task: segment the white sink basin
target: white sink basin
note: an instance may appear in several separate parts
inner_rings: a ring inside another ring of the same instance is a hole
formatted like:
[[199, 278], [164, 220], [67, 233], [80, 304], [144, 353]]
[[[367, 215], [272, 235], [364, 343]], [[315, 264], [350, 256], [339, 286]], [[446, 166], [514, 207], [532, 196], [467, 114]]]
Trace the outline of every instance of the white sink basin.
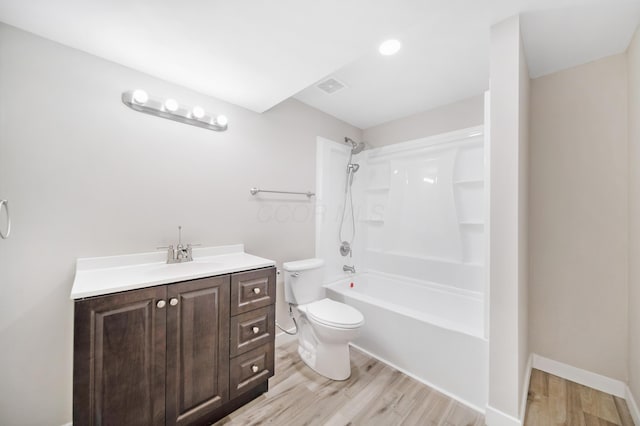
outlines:
[[205, 259], [201, 260], [194, 259], [193, 261], [181, 263], [166, 264], [154, 265], [146, 268], [144, 272], [150, 275], [171, 275], [171, 276], [175, 275], [196, 274], [216, 270], [223, 266], [222, 262], [216, 261], [212, 259], [210, 260]]
[[213, 247], [194, 249], [193, 254], [195, 259], [190, 262], [166, 264], [166, 253], [158, 252], [96, 258], [78, 259], [76, 266], [76, 273], [71, 293], [71, 299], [76, 299], [107, 294], [152, 286], [232, 273], [240, 271], [265, 267], [276, 266], [274, 261], [245, 253], [243, 245], [237, 245]]

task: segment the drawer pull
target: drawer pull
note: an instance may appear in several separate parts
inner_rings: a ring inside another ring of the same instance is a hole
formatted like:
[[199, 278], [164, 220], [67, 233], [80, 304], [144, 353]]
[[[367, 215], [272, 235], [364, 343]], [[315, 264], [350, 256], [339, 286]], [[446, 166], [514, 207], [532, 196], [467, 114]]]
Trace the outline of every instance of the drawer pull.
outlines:
[[170, 305], [172, 306], [176, 306], [179, 302], [177, 298], [173, 298], [171, 299], [170, 300]]
[[166, 305], [166, 304], [165, 300], [159, 300], [156, 305], [157, 307], [161, 309], [165, 307]]
[[252, 330], [253, 334], [258, 334], [260, 330], [259, 327], [255, 326], [251, 328], [253, 329]]
[[260, 370], [258, 366], [254, 364], [254, 365], [251, 366], [251, 369], [253, 373], [257, 373]]
[[253, 291], [254, 295], [255, 293], [256, 295], [261, 293], [261, 289], [259, 288], [254, 288]]

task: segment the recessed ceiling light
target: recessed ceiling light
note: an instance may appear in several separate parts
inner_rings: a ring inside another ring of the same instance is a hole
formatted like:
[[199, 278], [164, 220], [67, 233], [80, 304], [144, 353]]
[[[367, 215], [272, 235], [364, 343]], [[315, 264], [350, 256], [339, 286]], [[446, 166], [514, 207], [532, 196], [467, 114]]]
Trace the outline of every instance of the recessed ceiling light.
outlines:
[[401, 45], [400, 41], [399, 41], [395, 39], [385, 40], [379, 47], [379, 53], [386, 56], [393, 55], [399, 51], [402, 45]]

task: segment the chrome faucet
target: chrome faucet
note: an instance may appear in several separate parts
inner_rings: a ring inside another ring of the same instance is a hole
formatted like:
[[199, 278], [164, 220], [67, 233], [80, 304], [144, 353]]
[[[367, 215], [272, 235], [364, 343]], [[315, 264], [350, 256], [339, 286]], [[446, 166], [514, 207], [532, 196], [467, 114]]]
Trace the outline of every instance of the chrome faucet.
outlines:
[[178, 244], [174, 250], [174, 245], [170, 245], [167, 247], [158, 247], [161, 249], [167, 249], [167, 262], [168, 264], [188, 262], [193, 261], [192, 252], [192, 244], [187, 244], [185, 247], [181, 242], [181, 231], [182, 227], [178, 225]]
[[356, 273], [355, 266], [343, 265], [343, 271], [346, 272]]

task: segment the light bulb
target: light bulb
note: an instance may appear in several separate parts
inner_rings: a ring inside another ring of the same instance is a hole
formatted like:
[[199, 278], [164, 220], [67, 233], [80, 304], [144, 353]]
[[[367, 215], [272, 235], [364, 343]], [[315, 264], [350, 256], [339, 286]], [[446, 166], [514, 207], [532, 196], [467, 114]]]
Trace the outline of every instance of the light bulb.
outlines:
[[395, 39], [385, 40], [379, 47], [379, 53], [386, 56], [393, 55], [399, 51], [402, 45], [401, 45], [400, 41], [399, 41]]
[[205, 116], [205, 112], [203, 108], [199, 106], [194, 106], [191, 112], [191, 115], [193, 118], [200, 119]]
[[218, 115], [216, 118], [216, 124], [217, 124], [224, 127], [225, 126], [228, 124], [228, 118], [224, 115]]
[[149, 98], [147, 93], [143, 90], [139, 89], [137, 89], [133, 91], [132, 98], [133, 101], [138, 104], [143, 104], [147, 102]]
[[175, 99], [169, 98], [164, 103], [164, 107], [167, 111], [174, 112], [178, 110], [178, 103]]

